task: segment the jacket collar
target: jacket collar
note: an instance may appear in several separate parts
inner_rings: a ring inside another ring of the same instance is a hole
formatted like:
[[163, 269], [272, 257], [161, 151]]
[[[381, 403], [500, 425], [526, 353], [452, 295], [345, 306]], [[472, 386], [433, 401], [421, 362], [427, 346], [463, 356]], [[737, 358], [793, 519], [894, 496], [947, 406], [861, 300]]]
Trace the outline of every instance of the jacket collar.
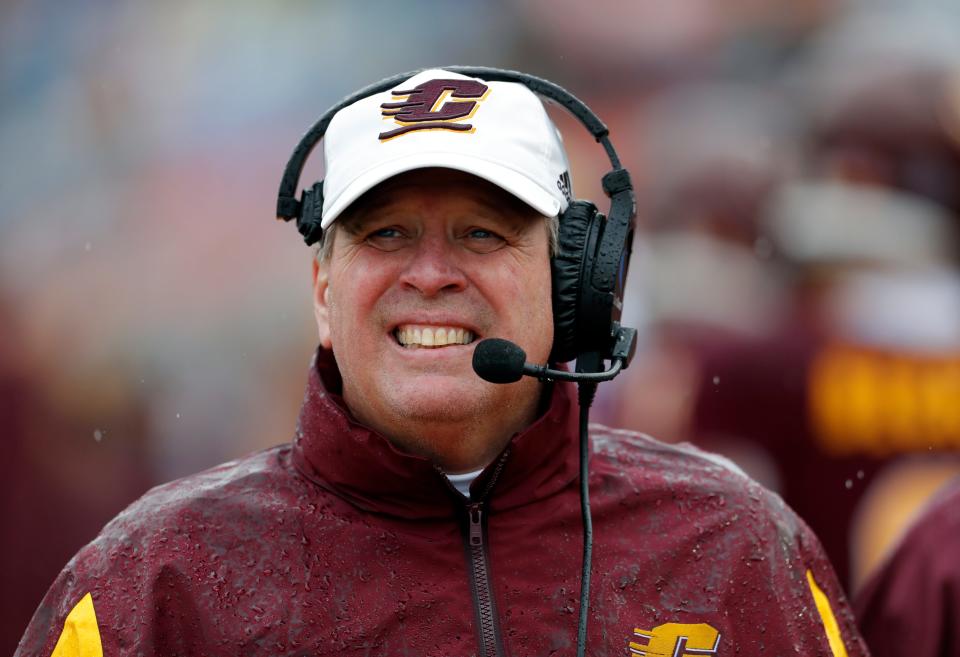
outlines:
[[[442, 472], [427, 459], [401, 452], [383, 436], [354, 420], [341, 397], [342, 380], [331, 352], [320, 348], [311, 364], [305, 398], [300, 414], [293, 449], [294, 464], [303, 476], [363, 510], [408, 518], [448, 518], [462, 508], [464, 500], [452, 487]], [[519, 506], [553, 495], [574, 481], [578, 474], [578, 437], [577, 408], [572, 384], [553, 384], [548, 408], [540, 418], [512, 439], [502, 455], [488, 466], [472, 485], [474, 497], [487, 489], [495, 476], [489, 497], [492, 510], [497, 511]]]

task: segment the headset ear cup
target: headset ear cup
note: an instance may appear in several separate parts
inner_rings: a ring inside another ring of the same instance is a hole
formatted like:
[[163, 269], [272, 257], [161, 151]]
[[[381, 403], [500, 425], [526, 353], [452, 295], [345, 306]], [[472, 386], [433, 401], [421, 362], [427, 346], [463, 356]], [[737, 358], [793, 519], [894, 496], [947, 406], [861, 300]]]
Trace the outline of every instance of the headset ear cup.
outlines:
[[554, 338], [550, 361], [554, 363], [570, 361], [578, 356], [578, 316], [586, 256], [592, 224], [597, 212], [596, 206], [591, 202], [578, 200], [571, 203], [559, 218], [558, 252], [552, 259], [552, 266]]
[[321, 240], [324, 232], [321, 226], [323, 201], [324, 203], [323, 188], [323, 181], [319, 181], [313, 185], [310, 190], [303, 190], [300, 205], [300, 212], [297, 218], [297, 226], [298, 230], [304, 238], [305, 243], [309, 246]]

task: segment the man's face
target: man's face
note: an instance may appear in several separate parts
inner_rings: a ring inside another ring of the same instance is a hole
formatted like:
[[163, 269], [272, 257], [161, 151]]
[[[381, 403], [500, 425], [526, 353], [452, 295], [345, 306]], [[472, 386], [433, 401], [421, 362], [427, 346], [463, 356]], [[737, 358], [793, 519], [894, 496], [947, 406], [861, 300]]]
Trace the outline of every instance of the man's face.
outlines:
[[398, 176], [370, 191], [339, 222], [330, 258], [320, 265], [315, 284], [315, 308], [322, 345], [332, 348], [342, 375], [344, 399], [355, 416], [408, 451], [426, 456], [452, 472], [481, 467], [497, 455], [511, 435], [535, 419], [541, 385], [530, 377], [506, 386], [480, 380], [470, 365], [476, 341], [494, 336], [520, 344], [532, 362], [546, 362], [553, 340], [549, 243], [543, 217], [500, 189], [476, 177], [449, 170], [420, 170]]

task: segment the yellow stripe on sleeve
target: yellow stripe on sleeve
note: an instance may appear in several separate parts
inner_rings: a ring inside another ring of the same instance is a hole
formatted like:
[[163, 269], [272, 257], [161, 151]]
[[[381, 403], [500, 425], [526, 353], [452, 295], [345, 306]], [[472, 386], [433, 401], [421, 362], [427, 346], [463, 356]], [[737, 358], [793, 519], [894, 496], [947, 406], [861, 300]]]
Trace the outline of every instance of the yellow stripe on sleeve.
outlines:
[[87, 593], [74, 607], [65, 619], [64, 627], [50, 657], [103, 657], [102, 644], [91, 594]]
[[839, 628], [828, 598], [820, 588], [816, 582], [811, 571], [806, 571], [807, 580], [825, 631], [833, 657], [849, 657], [843, 642]]

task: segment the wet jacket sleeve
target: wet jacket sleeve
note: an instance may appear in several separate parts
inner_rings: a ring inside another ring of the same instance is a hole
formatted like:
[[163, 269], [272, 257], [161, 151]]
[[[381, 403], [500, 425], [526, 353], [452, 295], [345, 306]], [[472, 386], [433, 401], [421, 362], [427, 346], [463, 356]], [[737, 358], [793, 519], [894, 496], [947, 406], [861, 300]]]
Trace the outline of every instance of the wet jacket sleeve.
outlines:
[[[828, 657], [851, 657], [869, 655], [868, 650], [859, 633], [851, 608], [830, 564], [813, 532], [775, 496], [769, 495], [766, 517], [749, 523], [751, 549], [745, 553], [734, 575], [742, 582], [733, 599], [728, 602], [730, 612], [738, 616], [737, 625], [754, 635], [754, 642], [745, 642], [755, 650], [773, 650], [775, 654], [822, 655]], [[751, 586], [756, 587], [753, 593], [747, 589]]]
[[157, 567], [135, 544], [101, 536], [85, 548], [67, 564], [45, 596], [27, 628], [14, 657], [117, 657], [125, 655], [156, 655], [191, 654], [190, 643], [197, 635], [197, 627], [188, 628], [190, 601], [182, 594], [176, 567]]
[[201, 595], [214, 599], [223, 584], [218, 573], [209, 566], [201, 568], [200, 550], [210, 549], [203, 537], [192, 532], [201, 525], [179, 513], [176, 524], [151, 510], [148, 504], [138, 503], [113, 520], [94, 541], [83, 548], [65, 567], [46, 594], [28, 626], [14, 657], [102, 657], [191, 655], [209, 653], [210, 622], [200, 612]]
[[[804, 567], [808, 613], [803, 620], [810, 625], [810, 631], [825, 636], [833, 657], [843, 657], [870, 654], [857, 628], [855, 617], [850, 605], [837, 579], [833, 569], [814, 534], [803, 523], [799, 537], [800, 550]], [[783, 621], [789, 624], [790, 618]]]
[[[126, 579], [129, 586], [139, 579], [138, 573], [107, 573], [106, 565], [95, 546], [85, 547], [64, 569], [48, 591], [34, 615], [15, 653], [15, 657], [98, 657], [123, 654], [115, 628], [104, 628], [104, 617], [115, 615], [115, 604], [122, 593], [118, 581]], [[128, 595], [124, 601], [136, 609], [137, 603]]]

